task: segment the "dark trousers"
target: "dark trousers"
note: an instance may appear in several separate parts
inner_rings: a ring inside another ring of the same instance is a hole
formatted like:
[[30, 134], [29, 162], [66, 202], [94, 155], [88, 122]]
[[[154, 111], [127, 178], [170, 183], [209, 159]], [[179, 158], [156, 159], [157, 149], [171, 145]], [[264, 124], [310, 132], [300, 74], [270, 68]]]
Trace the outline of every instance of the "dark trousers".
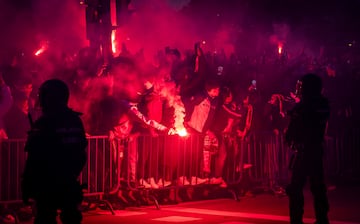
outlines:
[[160, 140], [159, 142], [160, 137], [145, 136], [141, 136], [143, 137], [138, 138], [138, 166], [137, 171], [138, 169], [137, 175], [139, 179], [144, 178], [142, 179], [152, 178], [150, 177], [156, 178], [159, 174], [159, 148]]
[[[217, 155], [215, 157], [215, 171], [214, 176], [217, 177], [224, 177], [228, 178], [229, 176], [229, 172], [227, 172], [227, 176], [225, 173], [224, 175], [225, 161], [230, 162], [227, 158], [229, 153], [229, 155], [234, 157], [237, 153], [235, 150], [237, 149], [237, 145], [235, 142], [236, 140], [234, 136], [217, 134], [217, 137], [219, 141], [219, 147]], [[234, 171], [235, 167], [228, 167], [232, 169], [231, 171]], [[235, 164], [234, 160], [233, 162], [229, 164]]]
[[79, 208], [83, 197], [80, 184], [74, 182], [70, 184], [63, 184], [53, 185], [46, 187], [48, 188], [43, 188], [42, 192], [37, 193], [38, 196], [35, 199], [36, 213], [35, 217], [34, 224], [56, 224], [57, 211], [60, 210], [60, 219], [63, 224], [80, 224], [82, 220], [82, 214]]
[[185, 176], [188, 178], [195, 177], [199, 177], [203, 175], [203, 152], [204, 140], [204, 136], [200, 134], [195, 132], [191, 132], [188, 130], [190, 134], [189, 136], [183, 139], [182, 144], [179, 150], [179, 159], [180, 157], [178, 170], [179, 172], [179, 176]]
[[60, 219], [63, 224], [80, 224], [82, 219], [82, 215], [80, 210], [78, 208], [78, 204], [71, 203], [67, 203], [62, 206], [58, 206], [58, 205], [46, 199], [42, 200], [38, 200], [36, 203], [36, 216], [34, 222], [34, 224], [56, 224], [57, 210], [61, 210]]
[[322, 224], [329, 224], [327, 216], [329, 206], [326, 191], [326, 186], [324, 182], [323, 162], [321, 152], [316, 155], [311, 152], [307, 154], [299, 154], [294, 162], [292, 170], [291, 184], [287, 188], [287, 193], [289, 197], [290, 223], [293, 224], [301, 224], [304, 211], [304, 200], [303, 189], [306, 183], [307, 177], [309, 178], [310, 186], [311, 191], [313, 196], [315, 213], [317, 223]]

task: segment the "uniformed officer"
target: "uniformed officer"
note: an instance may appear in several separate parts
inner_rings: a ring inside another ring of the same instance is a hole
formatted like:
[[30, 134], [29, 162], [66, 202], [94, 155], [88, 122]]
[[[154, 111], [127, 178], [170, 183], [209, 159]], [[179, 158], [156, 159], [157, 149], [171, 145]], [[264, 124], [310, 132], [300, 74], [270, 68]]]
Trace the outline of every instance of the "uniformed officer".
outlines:
[[307, 178], [309, 178], [311, 191], [313, 195], [316, 220], [316, 224], [325, 224], [329, 223], [327, 214], [329, 207], [324, 180], [323, 161], [323, 145], [324, 137], [330, 112], [328, 100], [322, 96], [322, 82], [319, 76], [312, 74], [307, 74], [302, 78], [301, 99], [299, 103], [294, 108], [290, 113], [291, 118], [286, 135], [287, 143], [292, 146], [294, 153], [290, 166], [292, 173], [291, 182], [287, 189], [287, 193], [289, 197], [290, 223], [297, 224], [303, 223], [302, 220], [304, 209], [304, 202], [303, 189]]
[[87, 143], [83, 126], [80, 116], [81, 114], [73, 111], [67, 106], [69, 97], [69, 90], [67, 86], [62, 80], [52, 79], [43, 83], [39, 90], [39, 102], [42, 110], [42, 114], [40, 118], [36, 120], [28, 134], [25, 150], [28, 154], [22, 181], [22, 186], [23, 202], [28, 203], [30, 198], [34, 200], [37, 212], [34, 223], [37, 224], [51, 224], [56, 223], [57, 209], [61, 210], [60, 220], [65, 224], [69, 223], [74, 224], [81, 223], [82, 215], [78, 208], [82, 200], [82, 190], [78, 178], [86, 162], [86, 154], [85, 150]]

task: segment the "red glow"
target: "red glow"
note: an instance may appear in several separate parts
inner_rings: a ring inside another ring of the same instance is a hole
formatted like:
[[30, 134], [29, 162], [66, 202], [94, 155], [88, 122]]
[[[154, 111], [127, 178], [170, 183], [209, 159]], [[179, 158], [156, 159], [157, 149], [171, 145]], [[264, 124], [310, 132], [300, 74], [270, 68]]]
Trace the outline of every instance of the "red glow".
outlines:
[[35, 52], [35, 56], [39, 56], [39, 55], [45, 51], [43, 50], [45, 49], [41, 48]]
[[117, 49], [116, 34], [116, 30], [113, 30], [111, 36], [111, 43], [112, 47], [112, 51], [115, 55], [117, 53]]
[[[113, 26], [117, 26], [117, 22], [116, 17], [117, 19], [116, 4], [116, 0], [110, 0], [110, 13], [111, 25]], [[119, 0], [119, 4], [121, 4], [120, 2]]]
[[46, 52], [44, 51], [48, 48], [44, 45], [42, 47], [35, 52], [35, 56], [39, 56], [40, 55], [44, 52]]
[[[191, 17], [180, 13], [176, 13], [166, 1], [132, 1], [132, 6], [135, 10], [126, 16], [126, 22], [123, 23], [117, 31], [116, 38], [119, 45], [118, 50], [120, 54], [121, 45], [124, 43], [129, 52], [135, 53], [142, 51], [145, 62], [154, 63], [154, 55], [157, 55], [159, 50], [164, 48], [164, 46], [176, 47], [181, 51], [185, 49], [197, 42], [205, 40], [207, 47], [211, 43], [207, 36], [200, 32], [201, 36], [199, 36], [198, 27]], [[154, 13], [154, 8], [156, 8], [156, 13]]]
[[36, 56], [38, 56], [44, 53], [49, 47], [49, 42], [47, 41], [41, 41], [40, 44], [41, 47], [33, 54]]
[[179, 91], [174, 82], [166, 82], [163, 80], [157, 80], [158, 82], [154, 84], [155, 88], [159, 91], [160, 95], [167, 99], [169, 106], [174, 108], [174, 131], [169, 134], [176, 134], [183, 137], [187, 136], [187, 132], [184, 126], [185, 108], [178, 91]]
[[283, 50], [283, 48], [282, 44], [279, 44], [278, 47], [278, 54], [282, 54]]
[[177, 129], [177, 134], [181, 137], [186, 137], [188, 134], [185, 128], [184, 129], [178, 130]]
[[[116, 1], [114, 0], [110, 0], [110, 14], [111, 24], [114, 28], [115, 27], [117, 26], [117, 22], [116, 17], [117, 17], [116, 10]], [[116, 30], [112, 30], [111, 37], [111, 42], [112, 52], [113, 54], [117, 54], [118, 52], [117, 48], [116, 35]]]

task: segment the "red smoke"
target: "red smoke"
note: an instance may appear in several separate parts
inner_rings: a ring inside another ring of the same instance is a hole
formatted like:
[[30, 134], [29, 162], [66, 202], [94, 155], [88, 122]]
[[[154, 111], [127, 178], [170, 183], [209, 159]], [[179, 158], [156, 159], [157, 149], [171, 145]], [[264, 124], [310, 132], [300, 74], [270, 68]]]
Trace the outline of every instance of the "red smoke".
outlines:
[[179, 49], [182, 54], [185, 50], [193, 49], [194, 42], [205, 41], [204, 51], [212, 51], [223, 49], [229, 54], [235, 50], [231, 41], [231, 29], [224, 27], [219, 28], [215, 27], [209, 23], [204, 23], [204, 21], [200, 21], [194, 17], [186, 15], [180, 11], [177, 11], [165, 1], [147, 1], [143, 1], [137, 5], [132, 6], [134, 10], [127, 18], [123, 25], [117, 30], [116, 40], [118, 41], [117, 45], [120, 46], [124, 43], [131, 53], [135, 53], [143, 49], [146, 61], [153, 62], [154, 56], [159, 50], [163, 50], [167, 46]]

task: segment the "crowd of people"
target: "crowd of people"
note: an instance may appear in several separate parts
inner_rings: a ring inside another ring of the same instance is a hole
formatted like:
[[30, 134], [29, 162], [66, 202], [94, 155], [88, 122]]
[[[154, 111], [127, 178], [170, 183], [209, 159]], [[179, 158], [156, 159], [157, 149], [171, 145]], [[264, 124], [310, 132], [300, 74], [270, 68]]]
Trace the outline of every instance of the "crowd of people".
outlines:
[[[40, 114], [37, 103], [37, 87], [47, 78], [59, 78], [67, 83], [71, 90], [70, 107], [83, 113], [82, 119], [88, 136], [108, 135], [111, 139], [122, 138], [137, 134], [155, 136], [178, 132], [184, 127], [188, 133], [203, 135], [208, 143], [220, 146], [216, 170], [213, 175], [217, 178], [216, 182], [226, 185], [221, 176], [227, 150], [220, 150], [227, 140], [222, 137], [228, 135], [235, 135], [241, 140], [245, 140], [255, 133], [264, 132], [281, 135], [285, 132], [288, 121], [287, 111], [298, 102], [299, 90], [295, 87], [298, 80], [304, 73], [316, 73], [323, 77], [325, 85], [324, 93], [329, 97], [332, 106], [335, 110], [328, 129], [334, 131], [343, 128], [357, 119], [354, 115], [358, 109], [354, 103], [357, 98], [351, 95], [360, 77], [354, 62], [349, 59], [343, 63], [337, 58], [327, 59], [323, 56], [319, 58], [310, 57], [303, 52], [298, 55], [290, 57], [286, 51], [271, 53], [266, 52], [256, 57], [241, 57], [235, 54], [227, 56], [224, 51], [204, 53], [202, 43], [196, 43], [193, 50], [189, 50], [182, 53], [177, 49], [168, 47], [159, 51], [152, 61], [145, 60], [143, 52], [130, 53], [124, 44], [121, 54], [104, 67], [96, 51], [86, 48], [81, 50], [75, 55], [64, 54], [57, 58], [46, 52], [34, 61], [26, 61], [22, 55], [16, 54], [1, 67], [1, 139], [24, 139], [30, 127], [29, 117], [37, 118]], [[183, 183], [192, 182], [196, 183], [205, 181], [197, 172], [181, 179]], [[154, 181], [150, 175], [147, 180], [141, 180], [143, 185], [157, 187], [164, 180]], [[204, 145], [198, 148], [197, 153], [201, 159]], [[209, 169], [200, 167], [196, 170]]]
[[[74, 56], [64, 54], [59, 57], [44, 54], [30, 62], [24, 56], [17, 54], [4, 61], [1, 71], [1, 128], [2, 138], [24, 138], [29, 127], [27, 116], [28, 112], [36, 114], [36, 100], [37, 88], [42, 81], [52, 77], [59, 78], [65, 81], [70, 87], [72, 94], [69, 105], [85, 113], [84, 121], [88, 135], [103, 135], [113, 128], [121, 108], [119, 101], [124, 100], [134, 103], [149, 100], [146, 96], [152, 91], [160, 97], [161, 102], [172, 101], [179, 96], [186, 110], [186, 117], [190, 118], [190, 108], [186, 108], [190, 105], [191, 98], [204, 91], [206, 82], [217, 82], [220, 91], [218, 101], [223, 101], [231, 91], [233, 105], [239, 109], [247, 96], [249, 103], [253, 108], [252, 130], [264, 130], [275, 129], [281, 131], [284, 127], [285, 114], [296, 98], [295, 88], [296, 82], [303, 74], [311, 72], [318, 74], [324, 79], [325, 95], [330, 98], [331, 106], [336, 109], [336, 113], [332, 116], [330, 130], [336, 130], [355, 119], [356, 107], [356, 94], [353, 90], [357, 87], [359, 76], [355, 59], [343, 58], [315, 58], [308, 56], [304, 53], [296, 56], [287, 56], [286, 52], [270, 54], [265, 53], [256, 57], [242, 57], [232, 54], [227, 57], [224, 51], [216, 52], [203, 52], [201, 44], [196, 44], [195, 49], [187, 51], [183, 54], [177, 49], [167, 48], [159, 51], [152, 63], [146, 62], [142, 51], [132, 54], [123, 46], [122, 52], [119, 57], [113, 59], [110, 64], [99, 72], [102, 63], [95, 51], [85, 48]], [[173, 102], [167, 102], [169, 108], [163, 107], [166, 122], [161, 120], [158, 116], [155, 120], [171, 128], [171, 109]]]
[[[302, 84], [300, 77], [308, 73], [314, 73], [321, 77], [324, 83], [323, 93], [329, 100], [332, 111], [327, 129], [330, 135], [353, 127], [359, 122], [357, 115], [359, 109], [356, 103], [358, 94], [355, 90], [360, 78], [355, 57], [313, 58], [303, 52], [296, 56], [289, 56], [286, 51], [271, 53], [265, 53], [256, 57], [241, 57], [233, 53], [228, 57], [224, 51], [216, 52], [204, 52], [201, 44], [196, 42], [194, 49], [181, 53], [178, 49], [167, 47], [159, 52], [151, 62], [145, 59], [143, 51], [132, 54], [123, 46], [122, 53], [105, 65], [95, 50], [87, 48], [72, 56], [65, 54], [58, 58], [46, 53], [34, 61], [28, 60], [21, 54], [12, 55], [1, 67], [0, 86], [0, 139], [25, 139], [35, 120], [44, 112], [44, 107], [38, 98], [37, 87], [50, 78], [56, 78], [64, 81], [70, 89], [70, 107], [83, 113], [81, 117], [87, 136], [107, 136], [114, 149], [115, 157], [126, 157], [127, 168], [121, 170], [121, 178], [125, 177], [137, 186], [156, 189], [173, 184], [184, 185], [195, 185], [205, 183], [217, 184], [221, 187], [227, 187], [227, 179], [223, 177], [229, 150], [233, 150], [234, 160], [238, 159], [238, 142], [245, 142], [260, 133], [266, 133], [273, 136], [283, 136], [295, 121], [290, 122], [289, 109], [307, 107], [313, 104], [301, 104]], [[292, 220], [301, 219], [302, 211], [300, 207], [296, 207], [302, 199], [302, 188], [306, 175], [311, 175], [311, 171], [301, 172], [295, 167], [292, 172], [297, 172], [288, 190]], [[326, 216], [328, 208], [323, 182], [312, 182], [314, 193], [324, 205], [317, 209], [318, 220], [327, 220]], [[179, 146], [162, 144], [159, 136], [190, 135], [196, 141], [189, 141], [179, 154]], [[303, 133], [294, 135], [287, 141], [296, 142], [299, 136], [316, 136], [309, 134], [314, 128], [314, 122], [310, 119], [304, 127], [304, 117], [296, 120], [297, 124], [304, 128]], [[320, 130], [316, 145], [322, 140], [330, 109], [326, 103], [326, 116], [319, 125]], [[209, 164], [209, 153], [215, 156], [215, 167]], [[299, 132], [298, 126], [294, 125], [290, 132]], [[235, 166], [233, 171], [238, 171], [244, 168]], [[318, 176], [323, 177], [323, 172], [319, 169]], [[148, 136], [152, 139], [142, 138], [137, 136]], [[131, 141], [137, 141], [137, 144], [127, 144]], [[316, 93], [322, 95], [319, 87]], [[49, 100], [47, 104], [57, 103]], [[171, 147], [171, 153], [166, 147]], [[302, 183], [296, 186], [297, 181]]]

